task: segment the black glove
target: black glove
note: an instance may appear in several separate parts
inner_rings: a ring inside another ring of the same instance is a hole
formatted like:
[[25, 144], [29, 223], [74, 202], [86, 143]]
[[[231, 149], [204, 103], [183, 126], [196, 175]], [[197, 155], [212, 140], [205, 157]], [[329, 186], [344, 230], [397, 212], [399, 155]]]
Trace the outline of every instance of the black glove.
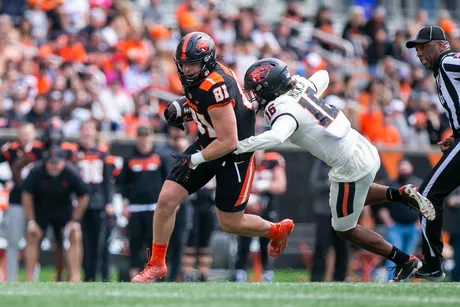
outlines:
[[189, 180], [190, 176], [193, 171], [194, 170], [189, 167], [189, 164], [191, 159], [191, 155], [187, 154], [184, 154], [180, 155], [172, 155], [173, 158], [177, 159], [177, 161], [171, 170], [172, 174], [179, 184], [185, 184]]
[[183, 119], [175, 115], [171, 114], [169, 108], [167, 107], [164, 111], [164, 116], [169, 126], [175, 127], [180, 129], [184, 131], [185, 129], [184, 125], [183, 124]]

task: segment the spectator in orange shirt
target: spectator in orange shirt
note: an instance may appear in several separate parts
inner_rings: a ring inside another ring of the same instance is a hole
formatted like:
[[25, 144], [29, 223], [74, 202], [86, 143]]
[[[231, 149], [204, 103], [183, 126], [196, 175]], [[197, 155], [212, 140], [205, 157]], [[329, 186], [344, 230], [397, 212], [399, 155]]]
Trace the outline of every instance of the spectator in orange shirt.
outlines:
[[87, 54], [85, 49], [83, 45], [79, 40], [78, 36], [74, 32], [68, 36], [62, 36], [58, 39], [60, 47], [58, 50], [59, 57], [60, 55], [64, 61], [71, 62], [75, 62], [84, 63], [87, 59]]
[[382, 130], [383, 126], [383, 115], [380, 107], [376, 101], [371, 101], [369, 106], [366, 111], [365, 111], [359, 115], [360, 132], [370, 140], [370, 142], [374, 143], [379, 139], [379, 134]]
[[143, 33], [139, 30], [133, 29], [128, 36], [128, 38], [119, 42], [117, 46], [118, 51], [126, 57], [133, 62], [140, 63], [146, 62], [148, 58], [150, 54], [149, 47], [147, 41], [143, 37]]
[[375, 143], [381, 145], [390, 146], [394, 146], [401, 145], [402, 143], [402, 139], [399, 132], [392, 124], [392, 117], [386, 114], [383, 118], [383, 125], [379, 129], [375, 131], [377, 134]]
[[201, 27], [202, 21], [207, 17], [207, 12], [203, 6], [199, 2], [195, 0], [184, 0], [177, 6], [176, 11], [176, 19], [182, 36], [189, 32], [196, 31]]

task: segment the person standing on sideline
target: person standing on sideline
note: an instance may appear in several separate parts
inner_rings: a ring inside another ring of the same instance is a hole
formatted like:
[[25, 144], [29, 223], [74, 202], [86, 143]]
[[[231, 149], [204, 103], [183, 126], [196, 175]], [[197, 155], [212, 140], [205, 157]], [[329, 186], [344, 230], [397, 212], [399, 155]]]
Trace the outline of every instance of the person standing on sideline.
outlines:
[[[403, 252], [410, 254], [414, 254], [420, 239], [420, 225], [417, 212], [402, 204], [393, 202], [387, 205], [383, 205], [381, 209], [377, 213], [386, 226], [386, 238], [390, 243], [400, 247]], [[399, 160], [398, 169], [398, 177], [394, 185], [395, 187], [411, 183], [413, 183], [416, 187], [420, 185], [423, 180], [413, 175], [413, 167], [410, 161], [405, 159]], [[387, 260], [386, 266], [388, 267], [392, 266], [391, 262]], [[389, 274], [388, 279], [391, 280], [391, 274]]]
[[332, 227], [331, 222], [332, 214], [329, 205], [329, 190], [331, 186], [328, 175], [330, 168], [327, 164], [317, 158], [313, 164], [310, 176], [310, 186], [314, 192], [313, 199], [313, 206], [315, 214], [316, 228], [316, 232], [315, 251], [313, 255], [313, 266], [311, 274], [311, 281], [317, 282], [324, 281], [324, 277], [326, 270], [326, 261], [330, 246], [335, 249], [335, 265], [333, 277], [335, 281], [345, 281], [348, 265], [348, 242], [339, 237]]
[[419, 192], [431, 201], [436, 211], [436, 217], [432, 222], [421, 216], [423, 246], [423, 268], [416, 273], [415, 277], [424, 278], [428, 280], [437, 282], [446, 278], [442, 266], [442, 257], [443, 243], [441, 234], [443, 223], [443, 204], [446, 197], [456, 188], [460, 185], [460, 153], [460, 53], [452, 52], [444, 31], [439, 26], [424, 26], [419, 30], [416, 39], [406, 42], [406, 48], [416, 48], [417, 56], [424, 67], [432, 71], [437, 85], [438, 96], [448, 118], [454, 134], [438, 143], [443, 154], [441, 158], [420, 186]]

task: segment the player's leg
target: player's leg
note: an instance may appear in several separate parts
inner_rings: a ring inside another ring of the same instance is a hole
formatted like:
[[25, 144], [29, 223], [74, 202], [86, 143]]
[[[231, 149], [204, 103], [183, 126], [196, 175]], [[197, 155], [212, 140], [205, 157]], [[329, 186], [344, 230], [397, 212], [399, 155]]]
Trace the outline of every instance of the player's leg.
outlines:
[[311, 275], [311, 282], [319, 282], [324, 281], [325, 277], [326, 265], [326, 260], [329, 249], [332, 244], [332, 233], [330, 224], [331, 219], [330, 216], [322, 215], [315, 216], [316, 226], [316, 231], [315, 248], [313, 256], [313, 265]]
[[167, 281], [177, 281], [178, 278], [181, 271], [181, 261], [185, 239], [185, 235], [187, 223], [186, 209], [185, 205], [181, 205], [177, 210], [176, 217], [175, 226], [169, 242], [167, 256], [168, 272]]
[[108, 282], [110, 278], [110, 271], [109, 273], [110, 263], [109, 240], [114, 226], [116, 222], [116, 216], [109, 216], [105, 215], [102, 219], [101, 235], [100, 237], [102, 241], [101, 246], [100, 267], [101, 277], [103, 282]]
[[7, 246], [6, 254], [7, 268], [7, 282], [16, 282], [18, 277], [19, 261], [18, 257], [19, 251], [19, 243], [20, 239], [24, 236], [25, 224], [25, 220], [24, 211], [21, 205], [17, 204], [10, 204], [10, 205], [5, 217], [5, 222]]
[[253, 155], [251, 158], [246, 160], [237, 162], [229, 161], [223, 162], [223, 167], [216, 177], [217, 182], [216, 197], [217, 216], [219, 224], [224, 231], [236, 234], [241, 236], [256, 237], [267, 237], [271, 239], [269, 250], [270, 256], [276, 257], [283, 251], [287, 244], [287, 239], [294, 227], [293, 221], [287, 219], [275, 224], [263, 219], [259, 216], [251, 214], [243, 214], [249, 198], [255, 168]]
[[25, 255], [26, 277], [26, 281], [30, 282], [34, 281], [34, 273], [36, 265], [39, 259], [39, 250], [41, 241], [48, 225], [48, 221], [43, 217], [37, 214], [39, 212], [36, 212], [36, 218], [37, 222], [28, 224], [26, 230], [26, 240]]
[[[165, 276], [167, 272], [166, 263], [166, 255], [169, 241], [174, 228], [177, 208], [185, 199], [203, 186], [212, 178], [219, 169], [219, 161], [215, 160], [201, 164], [192, 172], [188, 181], [182, 185], [176, 182], [173, 175], [169, 173], [160, 193], [155, 212], [153, 222], [153, 232], [152, 253], [151, 257], [144, 270], [133, 278], [132, 282], [139, 283], [151, 282], [154, 278], [161, 278]], [[200, 149], [199, 143], [194, 143], [184, 152], [189, 153], [193, 153]]]
[[151, 215], [151, 212], [131, 212], [131, 213], [128, 225], [128, 229], [130, 253], [130, 267], [129, 274], [131, 279], [138, 274], [140, 270], [143, 265], [140, 255], [142, 249], [143, 241], [142, 221], [142, 215], [147, 214]]
[[345, 240], [342, 240], [330, 227], [329, 230], [333, 232], [333, 246], [335, 250], [335, 264], [333, 278], [334, 281], [345, 281], [348, 269], [349, 252], [348, 247], [349, 243]]
[[[259, 237], [260, 247], [261, 262], [263, 270], [263, 282], [272, 282], [274, 279], [273, 265], [273, 261], [269, 258], [268, 253], [268, 247], [270, 240], [266, 237]], [[261, 215], [263, 218], [271, 222], [274, 222], [279, 220], [278, 214], [276, 209], [271, 201], [263, 211]]]
[[388, 186], [375, 183], [372, 183], [370, 187], [366, 198], [365, 205], [369, 205], [376, 204], [387, 201], [394, 202], [399, 202], [405, 204], [411, 208], [421, 213], [425, 217], [431, 220], [433, 220], [435, 216], [435, 209], [432, 203], [428, 199], [418, 192], [416, 187], [411, 184], [404, 185], [399, 188], [393, 188]]
[[396, 281], [404, 280], [413, 275], [416, 271], [423, 266], [420, 260], [403, 252], [385, 240], [382, 236], [367, 228], [357, 225], [357, 223], [365, 202], [368, 190], [373, 180], [376, 171], [355, 182], [345, 183], [331, 182], [330, 204], [332, 215], [332, 225], [338, 235], [345, 239], [366, 250], [387, 258], [396, 264], [394, 279]]
[[197, 208], [192, 208], [193, 212], [192, 219], [192, 227], [189, 232], [187, 241], [186, 245], [182, 259], [182, 268], [184, 276], [184, 281], [189, 282], [194, 281], [194, 276], [195, 266], [197, 259], [198, 241], [200, 220], [199, 213]]
[[235, 281], [238, 282], [246, 282], [247, 280], [247, 272], [246, 274], [247, 267], [248, 257], [249, 259], [250, 246], [252, 239], [251, 237], [247, 237], [239, 236], [238, 239], [238, 243], [237, 260], [235, 264]]
[[[385, 236], [386, 240], [394, 246], [398, 246], [403, 252], [408, 253], [408, 251], [404, 249], [403, 239], [404, 235], [403, 230], [400, 224], [395, 223], [395, 224], [390, 227], [386, 227], [386, 232]], [[390, 267], [392, 265], [392, 261], [389, 259], [387, 259], [386, 264], [387, 267]], [[393, 276], [391, 272], [388, 272], [388, 280], [391, 280]]]
[[97, 210], [87, 210], [84, 215], [82, 220], [82, 224], [83, 250], [83, 263], [85, 278], [84, 276], [84, 281], [96, 281], [96, 274], [99, 257], [99, 247], [101, 227], [102, 227], [101, 211]]
[[70, 222], [71, 218], [69, 218], [60, 220], [53, 223], [53, 228], [57, 228], [54, 232], [63, 234], [64, 249], [66, 250], [65, 254], [71, 282], [80, 282], [80, 273], [82, 262], [83, 253], [82, 248], [82, 233], [80, 224], [76, 223], [72, 224], [70, 227], [66, 224]]
[[430, 221], [425, 218], [421, 218], [422, 231], [424, 262], [424, 267], [416, 276], [425, 278], [432, 281], [441, 281], [445, 276], [441, 266], [443, 243], [441, 234], [443, 222], [443, 207], [444, 199], [456, 188], [460, 185], [460, 178], [459, 174], [460, 170], [460, 139], [457, 139], [432, 170], [428, 176], [424, 180], [419, 189], [421, 194], [432, 202], [436, 211], [436, 216], [434, 220]]

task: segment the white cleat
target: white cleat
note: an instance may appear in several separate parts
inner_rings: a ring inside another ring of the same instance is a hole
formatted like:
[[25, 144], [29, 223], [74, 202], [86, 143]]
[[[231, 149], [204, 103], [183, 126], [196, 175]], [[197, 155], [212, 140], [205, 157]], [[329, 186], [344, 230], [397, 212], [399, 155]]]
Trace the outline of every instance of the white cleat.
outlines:
[[433, 204], [425, 197], [420, 194], [415, 186], [411, 184], [403, 185], [399, 190], [400, 194], [404, 197], [405, 203], [415, 210], [421, 213], [423, 217], [430, 221], [434, 221], [436, 214]]

